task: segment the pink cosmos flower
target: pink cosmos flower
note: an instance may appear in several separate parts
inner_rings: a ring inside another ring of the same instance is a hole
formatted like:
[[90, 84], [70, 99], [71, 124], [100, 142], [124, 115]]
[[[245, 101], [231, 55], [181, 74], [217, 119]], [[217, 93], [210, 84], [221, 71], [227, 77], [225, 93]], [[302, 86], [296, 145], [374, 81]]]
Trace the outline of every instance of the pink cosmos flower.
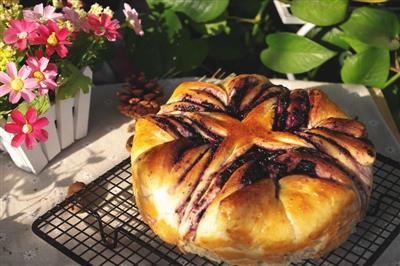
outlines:
[[134, 30], [137, 35], [143, 36], [144, 32], [143, 32], [141, 24], [141, 19], [140, 21], [138, 12], [127, 3], [124, 3], [124, 7], [123, 12], [128, 22]]
[[31, 69], [25, 65], [17, 72], [16, 66], [14, 62], [11, 62], [6, 65], [7, 73], [4, 72], [0, 72], [0, 83], [4, 83], [0, 87], [0, 97], [1, 97], [9, 93], [9, 101], [14, 104], [18, 102], [21, 97], [28, 102], [30, 102], [36, 97], [31, 90], [37, 87], [37, 83], [36, 79], [32, 78], [28, 78], [31, 73]]
[[14, 44], [14, 48], [15, 47], [22, 51], [22, 50], [26, 49], [27, 45], [28, 42], [32, 42], [32, 41], [36, 36], [36, 29], [38, 28], [38, 24], [35, 22], [31, 22], [24, 20], [11, 20], [10, 23], [10, 27], [5, 30], [4, 35], [4, 42], [8, 44]]
[[35, 21], [42, 23], [44, 23], [47, 21], [52, 20], [50, 21], [55, 21], [58, 19], [62, 19], [63, 17], [64, 16], [60, 13], [55, 12], [56, 8], [54, 6], [48, 5], [45, 7], [43, 7], [43, 3], [42, 3], [35, 6], [34, 6], [33, 10], [23, 10], [23, 15], [26, 20]]
[[34, 57], [28, 57], [27, 62], [26, 60], [27, 65], [31, 68], [31, 73], [30, 77], [35, 78], [38, 84], [39, 95], [43, 96], [47, 93], [49, 89], [54, 91], [57, 86], [55, 79], [57, 75], [57, 68], [55, 64], [49, 63], [49, 59], [45, 57], [38, 58]]
[[46, 45], [46, 54], [50, 57], [55, 51], [62, 58], [66, 57], [68, 53], [66, 46], [71, 44], [67, 39], [70, 33], [66, 27], [60, 29], [56, 23], [50, 20], [47, 25], [39, 25], [38, 32], [39, 36], [34, 39], [33, 44], [42, 44]]
[[31, 107], [27, 111], [25, 117], [18, 109], [14, 109], [11, 113], [11, 118], [16, 123], [8, 123], [4, 125], [4, 130], [15, 135], [13, 138], [11, 143], [13, 147], [19, 147], [25, 140], [25, 146], [31, 151], [33, 144], [36, 144], [36, 140], [43, 141], [47, 141], [48, 137], [48, 132], [42, 128], [48, 124], [48, 119], [44, 117], [37, 119], [37, 110]]
[[94, 31], [95, 35], [100, 36], [104, 36], [110, 41], [114, 41], [121, 36], [117, 30], [118, 30], [120, 26], [118, 20], [114, 19], [115, 20], [111, 20], [111, 16], [105, 13], [101, 13], [100, 17], [93, 14], [89, 14], [88, 17], [87, 24], [88, 22], [88, 28], [93, 31]]

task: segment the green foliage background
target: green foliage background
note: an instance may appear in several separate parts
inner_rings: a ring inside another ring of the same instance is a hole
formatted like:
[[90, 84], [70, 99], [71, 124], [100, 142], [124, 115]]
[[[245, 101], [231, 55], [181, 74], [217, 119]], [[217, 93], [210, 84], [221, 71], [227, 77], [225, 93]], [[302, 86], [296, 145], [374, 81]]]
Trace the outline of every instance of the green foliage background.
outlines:
[[398, 9], [390, 1], [386, 4], [370, 4], [355, 2], [348, 0], [289, 0], [292, 12], [301, 19], [317, 26], [304, 37], [293, 34], [299, 29], [299, 25], [283, 25], [272, 2], [267, 0], [147, 0], [148, 10], [140, 13], [145, 34], [142, 38], [127, 30], [124, 34], [125, 41], [135, 66], [151, 77], [202, 75], [210, 75], [220, 68], [227, 73], [260, 73], [271, 77], [285, 77], [284, 73], [297, 73], [296, 77], [299, 79], [362, 84], [383, 89], [396, 121], [400, 126], [400, 99], [399, 86], [400, 70], [398, 52], [400, 44], [400, 29]]

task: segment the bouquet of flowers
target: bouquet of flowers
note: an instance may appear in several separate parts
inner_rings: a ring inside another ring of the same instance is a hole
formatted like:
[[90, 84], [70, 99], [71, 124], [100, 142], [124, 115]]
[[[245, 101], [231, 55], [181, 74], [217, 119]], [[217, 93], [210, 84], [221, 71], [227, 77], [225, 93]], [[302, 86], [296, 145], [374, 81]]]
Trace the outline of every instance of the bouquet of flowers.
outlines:
[[[0, 2], [0, 121], [5, 131], [14, 134], [11, 145], [18, 148], [23, 142], [29, 150], [38, 141], [46, 141], [48, 137], [47, 131], [43, 128], [49, 123], [46, 117], [40, 117], [49, 109], [51, 98], [64, 99], [72, 97], [80, 90], [88, 91], [92, 81], [81, 73], [81, 68], [93, 65], [100, 60], [99, 54], [106, 50], [110, 42], [114, 42], [121, 37], [119, 30], [121, 26], [118, 20], [113, 19], [113, 11], [108, 7], [103, 7], [96, 3], [87, 12], [83, 8], [82, 2], [78, 0], [63, 0], [53, 1], [53, 5], [38, 4], [31, 9], [22, 7], [16, 0], [9, 0]], [[124, 25], [130, 26], [139, 35], [143, 34], [137, 11], [126, 4], [124, 11], [126, 18]]]

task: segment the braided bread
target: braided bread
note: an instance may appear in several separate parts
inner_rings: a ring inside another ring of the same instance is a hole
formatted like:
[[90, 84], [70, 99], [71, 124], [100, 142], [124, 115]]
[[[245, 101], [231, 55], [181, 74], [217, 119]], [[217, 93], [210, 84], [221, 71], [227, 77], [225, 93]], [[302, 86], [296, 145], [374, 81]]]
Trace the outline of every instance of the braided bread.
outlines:
[[372, 186], [371, 168], [375, 157], [373, 146], [365, 137], [365, 129], [362, 123], [351, 119], [332, 102], [318, 89], [288, 91], [285, 87], [273, 84], [262, 75], [240, 75], [223, 82], [220, 86], [204, 82], [186, 82], [179, 85], [169, 100], [156, 115], [146, 116], [137, 120], [132, 152], [133, 189], [137, 205], [144, 220], [160, 238], [171, 244], [176, 244], [182, 251], [195, 253], [217, 261], [224, 261], [235, 265], [280, 264], [321, 256], [337, 247], [346, 240], [356, 224], [365, 215]]

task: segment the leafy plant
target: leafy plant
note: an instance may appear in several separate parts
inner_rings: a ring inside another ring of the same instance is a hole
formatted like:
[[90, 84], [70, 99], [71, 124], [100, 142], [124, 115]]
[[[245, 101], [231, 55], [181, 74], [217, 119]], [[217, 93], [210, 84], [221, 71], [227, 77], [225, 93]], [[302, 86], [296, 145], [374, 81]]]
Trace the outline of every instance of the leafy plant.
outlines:
[[349, 0], [289, 0], [293, 14], [304, 20], [317, 25], [313, 36], [298, 36], [290, 32], [277, 32], [285, 29], [276, 15], [273, 7], [268, 0], [256, 1], [222, 0], [218, 1], [200, 0], [147, 0], [149, 11], [143, 14], [142, 18], [145, 35], [141, 37], [126, 32], [126, 39], [136, 65], [150, 76], [161, 76], [167, 73], [185, 74], [212, 71], [217, 66], [238, 71], [245, 66], [252, 65], [249, 70], [270, 73], [267, 69], [263, 69], [258, 63], [262, 62], [267, 68], [279, 73], [307, 73], [304, 77], [313, 78], [324, 64], [333, 64], [327, 61], [337, 60], [341, 80], [346, 83], [358, 83], [382, 88], [388, 85], [390, 62], [400, 45], [398, 17], [391, 11], [376, 7], [364, 6], [352, 9]]
[[368, 49], [357, 54], [345, 60], [341, 71], [341, 75], [344, 82], [357, 84], [360, 83], [376, 87], [384, 87], [389, 73], [389, 68], [390, 64], [389, 53], [387, 50], [379, 48], [368, 48]]
[[294, 14], [301, 19], [305, 20], [317, 25], [322, 26], [327, 26], [335, 24], [340, 22], [345, 19], [348, 6], [348, 0], [307, 1], [301, 0], [293, 0], [291, 3], [291, 9]]
[[388, 11], [375, 8], [365, 7], [361, 7], [354, 10], [351, 14], [348, 20], [343, 23], [340, 27], [347, 34], [361, 41], [369, 44], [370, 46], [384, 48], [392, 50], [398, 49], [400, 45], [399, 32], [400, 28], [399, 21], [395, 14]]
[[222, 14], [227, 7], [230, 0], [221, 0], [215, 1], [201, 0], [197, 1], [193, 0], [148, 0], [147, 2], [151, 8], [159, 4], [163, 4], [167, 8], [176, 12], [181, 12], [185, 14], [189, 17], [196, 22], [207, 22], [218, 17], [221, 13]]
[[261, 54], [261, 61], [275, 71], [283, 73], [300, 73], [308, 71], [320, 65], [335, 55], [336, 53], [326, 48], [311, 40], [292, 33], [275, 33], [267, 36], [266, 41], [269, 48], [262, 51]]
[[[330, 28], [328, 32], [319, 39], [315, 38], [318, 42], [326, 42], [333, 45], [338, 54], [345, 54], [346, 56], [342, 63], [341, 76], [343, 82], [348, 83], [355, 83], [367, 85], [380, 88], [384, 88], [389, 85], [388, 81], [390, 65], [390, 51], [397, 51], [400, 45], [399, 32], [399, 21], [395, 14], [389, 11], [376, 8], [366, 7], [360, 7], [353, 10], [347, 19], [344, 22], [345, 15], [340, 20], [334, 10], [340, 10], [344, 15], [346, 12], [345, 7], [348, 1], [336, 1], [320, 0], [312, 1], [316, 8], [311, 8], [309, 1], [294, 0], [292, 10], [294, 14], [307, 21], [323, 26], [328, 26], [343, 22], [337, 27]], [[290, 40], [284, 40], [282, 34], [275, 42], [279, 42], [281, 47], [285, 47], [288, 45], [300, 53], [304, 53], [301, 61], [295, 61], [298, 67], [293, 70], [292, 61], [265, 60], [264, 51], [261, 55], [262, 62], [268, 67], [276, 71], [283, 73], [287, 73], [291, 72], [296, 73], [306, 72], [323, 64], [327, 60], [314, 61], [315, 56], [304, 43], [311, 40], [306, 37], [302, 37], [298, 36], [296, 41]], [[277, 49], [275, 57], [279, 58], [283, 56], [287, 53], [286, 49]], [[267, 38], [268, 51], [273, 48], [268, 42]], [[317, 15], [319, 13], [325, 19], [321, 20]], [[332, 17], [328, 13], [335, 13]], [[327, 29], [321, 28], [321, 32]], [[397, 56], [392, 52], [392, 56]]]
[[61, 74], [62, 78], [58, 87], [56, 97], [60, 100], [67, 99], [73, 97], [81, 90], [85, 93], [88, 93], [92, 82], [90, 78], [85, 76], [80, 69], [70, 62], [65, 60], [60, 65]]
[[[240, 63], [235, 60], [244, 59], [256, 63], [254, 66], [260, 66], [258, 56], [265, 37], [264, 29], [266, 16], [265, 10], [269, 1], [250, 0], [245, 2], [237, 0], [221, 0], [217, 1], [201, 0], [181, 0], [177, 1], [161, 0], [148, 0], [149, 12], [142, 12], [141, 18], [144, 32], [144, 36], [137, 36], [129, 32], [124, 32], [124, 39], [131, 54], [135, 64], [139, 69], [145, 72], [148, 76], [159, 77], [165, 74], [180, 74], [185, 75], [202, 72], [211, 72], [209, 65], [216, 61], [221, 61], [221, 67], [235, 68], [230, 63], [234, 61], [236, 66]], [[242, 17], [242, 12], [255, 18], [249, 19]]]
[[[256, 72], [272, 77], [281, 77], [286, 73], [297, 73], [296, 77], [301, 79], [322, 80], [332, 82], [357, 83], [393, 91], [393, 86], [400, 77], [400, 69], [397, 54], [400, 44], [400, 28], [398, 15], [386, 8], [383, 0], [286, 0], [291, 6], [293, 14], [305, 21], [315, 24], [315, 28], [305, 36], [295, 35], [300, 26], [282, 24], [271, 0], [220, 0], [216, 1], [204, 0], [147, 0], [148, 10], [141, 15], [145, 35], [140, 37], [128, 32], [124, 34], [127, 48], [131, 53], [135, 66], [151, 77], [202, 75], [206, 74], [210, 75], [220, 68], [227, 72]], [[400, 106], [399, 102], [391, 106]]]
[[152, 12], [142, 16], [142, 24], [145, 30], [144, 36], [139, 36], [125, 32], [125, 38], [132, 44], [129, 48], [137, 65], [150, 76], [159, 76], [171, 70], [188, 71], [197, 67], [203, 62], [208, 52], [208, 46], [206, 40], [193, 35], [191, 31], [186, 26], [189, 21], [182, 19], [192, 15], [192, 25], [201, 25], [206, 27], [206, 23], [197, 23], [200, 21], [210, 21], [220, 14], [221, 4], [226, 1], [213, 1], [209, 6], [205, 5], [210, 1], [199, 1], [198, 5], [193, 1], [166, 1], [152, 0], [148, 2], [151, 8], [153, 8]]
[[31, 102], [23, 102], [20, 104], [17, 107], [20, 112], [25, 114], [26, 112], [30, 107], [34, 107], [37, 111], [38, 115], [42, 115], [49, 109], [50, 105], [50, 101], [48, 95], [44, 95], [42, 96], [38, 96]]

